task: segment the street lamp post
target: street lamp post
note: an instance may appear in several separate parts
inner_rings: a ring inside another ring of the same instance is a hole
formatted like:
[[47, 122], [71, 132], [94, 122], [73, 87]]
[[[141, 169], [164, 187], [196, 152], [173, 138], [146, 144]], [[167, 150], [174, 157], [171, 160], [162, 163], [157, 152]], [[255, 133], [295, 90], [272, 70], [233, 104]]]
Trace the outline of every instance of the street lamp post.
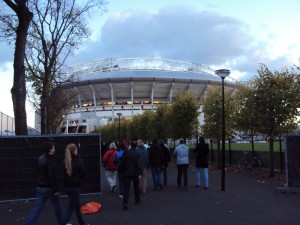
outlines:
[[120, 150], [121, 138], [121, 134], [120, 123], [120, 119], [122, 115], [122, 113], [117, 113], [119, 121], [118, 119], [118, 130], [119, 142], [118, 147]]
[[226, 69], [220, 69], [215, 71], [215, 74], [219, 76], [222, 80], [222, 140], [221, 159], [221, 169], [222, 173], [221, 178], [221, 191], [225, 191], [225, 111], [224, 92], [224, 79], [230, 74], [230, 70]]

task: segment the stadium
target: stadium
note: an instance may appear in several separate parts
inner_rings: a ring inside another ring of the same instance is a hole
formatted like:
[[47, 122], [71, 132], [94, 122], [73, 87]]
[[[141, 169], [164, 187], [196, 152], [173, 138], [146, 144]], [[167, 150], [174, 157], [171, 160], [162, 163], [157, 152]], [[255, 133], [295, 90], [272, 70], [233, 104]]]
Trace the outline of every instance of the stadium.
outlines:
[[[189, 91], [200, 100], [205, 94], [208, 89], [213, 86], [221, 86], [222, 82], [221, 78], [215, 74], [215, 70], [208, 66], [179, 61], [164, 59], [142, 58], [121, 58], [119, 59], [104, 59], [86, 64], [78, 65], [72, 67], [69, 73], [73, 81], [68, 83], [64, 84], [64, 92], [68, 95], [74, 94], [70, 101], [73, 106], [68, 112], [61, 126], [60, 132], [67, 133], [83, 133], [88, 132], [98, 126], [104, 125], [118, 118], [126, 119], [141, 113], [145, 110], [155, 110], [158, 105], [164, 103], [170, 103], [177, 98], [179, 94], [185, 91]], [[225, 88], [233, 90], [236, 85], [236, 81], [228, 76], [225, 81]]]

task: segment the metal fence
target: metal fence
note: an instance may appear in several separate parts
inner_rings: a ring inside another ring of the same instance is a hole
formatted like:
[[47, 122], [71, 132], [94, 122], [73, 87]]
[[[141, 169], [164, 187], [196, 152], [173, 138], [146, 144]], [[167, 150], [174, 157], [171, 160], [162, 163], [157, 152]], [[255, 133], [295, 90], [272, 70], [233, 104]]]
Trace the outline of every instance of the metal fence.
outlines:
[[[14, 118], [7, 115], [1, 112], [0, 113], [0, 136], [11, 136], [15, 135], [15, 122]], [[40, 133], [39, 131], [33, 128], [28, 126], [28, 134], [31, 135], [39, 135]]]
[[0, 137], [0, 202], [29, 199], [34, 198], [36, 191], [37, 174], [36, 169], [38, 157], [43, 153], [41, 147], [44, 142], [51, 141], [55, 143], [58, 181], [59, 186], [63, 187], [64, 170], [63, 165], [64, 154], [67, 144], [74, 143], [78, 146], [79, 154], [86, 168], [88, 175], [88, 177], [83, 180], [81, 191], [82, 194], [95, 193], [100, 193], [101, 191], [100, 173], [101, 165], [100, 161], [101, 149], [101, 136], [97, 134], [93, 135], [89, 134], [80, 134], [76, 135], [50, 135], [28, 136], [4, 136]]

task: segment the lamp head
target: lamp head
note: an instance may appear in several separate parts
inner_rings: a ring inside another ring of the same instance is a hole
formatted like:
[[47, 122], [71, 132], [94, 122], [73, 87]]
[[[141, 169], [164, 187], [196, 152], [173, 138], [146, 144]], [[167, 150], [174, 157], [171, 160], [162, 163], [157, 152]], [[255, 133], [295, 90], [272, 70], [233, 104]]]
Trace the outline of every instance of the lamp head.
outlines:
[[122, 113], [117, 113], [118, 117], [121, 117], [122, 115]]
[[230, 74], [230, 70], [226, 69], [218, 69], [220, 70], [216, 70], [215, 73], [217, 75], [222, 79], [224, 79]]

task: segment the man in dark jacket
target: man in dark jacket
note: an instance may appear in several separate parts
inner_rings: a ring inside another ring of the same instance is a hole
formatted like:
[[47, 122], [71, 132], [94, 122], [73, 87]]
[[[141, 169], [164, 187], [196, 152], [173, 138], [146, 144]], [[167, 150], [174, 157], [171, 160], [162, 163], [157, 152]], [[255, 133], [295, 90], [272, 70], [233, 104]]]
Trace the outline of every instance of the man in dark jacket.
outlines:
[[200, 169], [203, 169], [204, 187], [204, 189], [208, 189], [208, 161], [207, 157], [209, 152], [209, 146], [206, 142], [205, 144], [205, 139], [202, 137], [199, 138], [199, 143], [196, 147], [196, 150], [195, 150], [197, 154], [196, 159], [196, 187], [200, 187]]
[[124, 210], [128, 210], [128, 201], [130, 192], [130, 188], [131, 180], [133, 183], [135, 201], [135, 204], [140, 204], [141, 202], [139, 187], [139, 180], [141, 177], [142, 173], [142, 169], [140, 163], [140, 154], [136, 151], [137, 143], [138, 142], [135, 141], [131, 142], [131, 148], [125, 152], [124, 153], [121, 159], [124, 167], [124, 191], [123, 204], [123, 208]]
[[153, 181], [154, 186], [154, 190], [158, 190], [163, 188], [162, 184], [161, 171], [163, 167], [164, 158], [164, 154], [162, 149], [160, 147], [157, 140], [155, 139], [154, 139], [149, 149], [149, 164], [150, 164]]
[[169, 163], [171, 159], [170, 154], [170, 152], [163, 140], [160, 140], [159, 143], [159, 145], [163, 152], [163, 161], [162, 172], [163, 176], [164, 186], [167, 186], [168, 176], [168, 163]]
[[61, 205], [59, 197], [60, 193], [57, 185], [56, 178], [56, 172], [54, 155], [55, 153], [55, 148], [54, 143], [50, 142], [43, 143], [44, 154], [38, 158], [38, 164], [37, 169], [38, 173], [37, 192], [36, 206], [32, 210], [27, 219], [26, 225], [34, 225], [37, 221], [38, 217], [40, 214], [47, 199], [51, 201], [54, 208], [58, 224], [62, 224], [62, 220]]

